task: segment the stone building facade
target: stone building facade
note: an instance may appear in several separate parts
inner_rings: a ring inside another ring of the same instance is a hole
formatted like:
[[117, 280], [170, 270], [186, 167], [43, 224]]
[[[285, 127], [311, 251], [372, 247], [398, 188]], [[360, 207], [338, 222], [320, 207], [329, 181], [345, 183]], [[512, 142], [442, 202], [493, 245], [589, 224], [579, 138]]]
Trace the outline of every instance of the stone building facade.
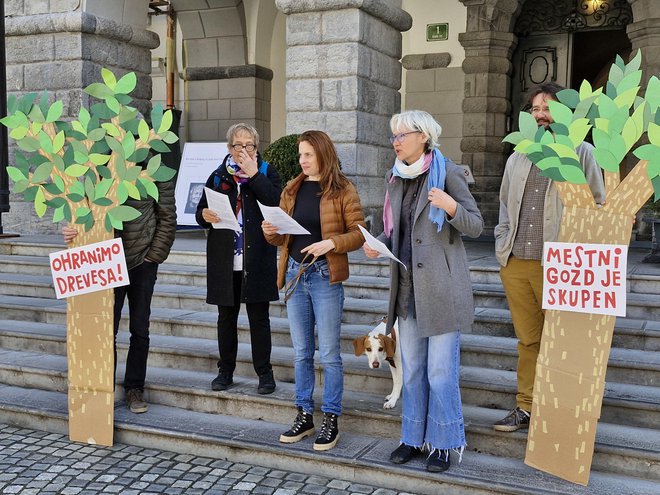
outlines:
[[[607, 60], [595, 61], [597, 53], [606, 58], [641, 49], [646, 78], [660, 73], [660, 12], [650, 0], [170, 0], [177, 17], [177, 61], [164, 60], [164, 16], [156, 16], [146, 0], [11, 0], [5, 1], [8, 90], [15, 93], [48, 89], [52, 96], [64, 100], [70, 115], [87, 102], [81, 88], [100, 77], [100, 67], [137, 72], [139, 83], [135, 96], [140, 106], [164, 99], [162, 66], [175, 62], [178, 74], [176, 106], [184, 111], [181, 130], [182, 141], [223, 141], [228, 126], [237, 121], [250, 122], [261, 132], [262, 148], [281, 136], [311, 128], [325, 129], [335, 142], [345, 171], [356, 183], [373, 230], [379, 231], [384, 175], [394, 158], [387, 140], [389, 117], [401, 109], [422, 108], [433, 114], [443, 126], [442, 149], [454, 161], [470, 166], [476, 182], [472, 187], [490, 231], [497, 221], [499, 183], [510, 148], [501, 142], [504, 135], [515, 127], [523, 88], [531, 80], [554, 80], [568, 86], [591, 65], [594, 79]], [[57, 228], [27, 213], [32, 209], [12, 194], [11, 212], [2, 216], [5, 231], [36, 232]], [[428, 33], [437, 26], [446, 26], [447, 39], [435, 39]], [[597, 25], [601, 16], [609, 16], [608, 24]], [[619, 39], [618, 45], [601, 41]]]

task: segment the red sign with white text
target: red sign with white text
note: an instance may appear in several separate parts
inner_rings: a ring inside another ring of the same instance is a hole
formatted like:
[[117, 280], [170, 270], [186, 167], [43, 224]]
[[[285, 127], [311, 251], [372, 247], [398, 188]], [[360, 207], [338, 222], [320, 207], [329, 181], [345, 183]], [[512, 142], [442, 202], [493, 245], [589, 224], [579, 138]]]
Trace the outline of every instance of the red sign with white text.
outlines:
[[587, 313], [626, 316], [626, 282], [628, 246], [624, 245], [545, 242], [544, 247], [543, 264], [544, 270], [543, 293], [543, 309], [551, 309]]
[[129, 281], [122, 241], [119, 237], [114, 239], [56, 252], [50, 254], [50, 264], [56, 296], [59, 299], [116, 287], [128, 285]]

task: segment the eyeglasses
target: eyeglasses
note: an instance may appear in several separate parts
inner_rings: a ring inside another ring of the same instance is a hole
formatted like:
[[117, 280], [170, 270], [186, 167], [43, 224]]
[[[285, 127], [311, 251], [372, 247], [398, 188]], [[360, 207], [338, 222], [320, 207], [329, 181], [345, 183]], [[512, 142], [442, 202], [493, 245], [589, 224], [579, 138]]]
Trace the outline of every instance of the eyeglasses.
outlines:
[[410, 132], [400, 133], [395, 135], [389, 136], [389, 140], [392, 145], [395, 141], [399, 143], [403, 143], [405, 140], [407, 135], [415, 133], [421, 133], [421, 131], [408, 131]]
[[239, 144], [233, 144], [235, 145], [230, 145], [230, 146], [234, 151], [239, 152], [243, 150], [244, 149], [248, 152], [253, 152], [256, 148], [256, 146], [252, 144], [245, 145]]
[[531, 113], [540, 113], [542, 112], [548, 114], [550, 111], [549, 107], [545, 106], [546, 107], [532, 107], [530, 110]]

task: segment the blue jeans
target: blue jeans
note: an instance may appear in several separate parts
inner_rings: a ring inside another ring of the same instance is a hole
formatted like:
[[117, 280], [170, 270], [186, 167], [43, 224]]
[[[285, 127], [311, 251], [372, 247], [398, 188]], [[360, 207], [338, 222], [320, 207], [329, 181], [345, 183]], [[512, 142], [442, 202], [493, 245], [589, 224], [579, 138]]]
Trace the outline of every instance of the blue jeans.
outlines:
[[[320, 260], [308, 267], [301, 277], [293, 293], [287, 302], [287, 311], [294, 352], [294, 369], [296, 398], [294, 404], [310, 414], [314, 411], [314, 402], [313, 395], [315, 383], [314, 357], [315, 347], [315, 324], [317, 328], [320, 361], [324, 371], [323, 384], [323, 403], [321, 409], [324, 413], [342, 414], [343, 379], [343, 366], [340, 351], [340, 336], [341, 318], [344, 300], [344, 291], [341, 283], [330, 285], [327, 260]], [[296, 277], [300, 264], [289, 257], [286, 278], [287, 282]]]
[[398, 324], [403, 373], [402, 426], [401, 443], [416, 447], [427, 446], [432, 453], [436, 449], [461, 449], [466, 446], [459, 382], [460, 346], [460, 335], [458, 331], [426, 338], [418, 336], [416, 320], [409, 314], [408, 319], [398, 318]]

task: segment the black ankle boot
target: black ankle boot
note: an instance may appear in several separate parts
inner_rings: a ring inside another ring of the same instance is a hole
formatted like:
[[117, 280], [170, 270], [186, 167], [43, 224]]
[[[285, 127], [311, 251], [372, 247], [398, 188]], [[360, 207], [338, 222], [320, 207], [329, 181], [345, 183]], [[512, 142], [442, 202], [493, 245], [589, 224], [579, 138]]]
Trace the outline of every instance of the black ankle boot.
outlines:
[[449, 469], [450, 465], [450, 455], [449, 450], [436, 450], [427, 458], [427, 471], [437, 473], [443, 472]]
[[306, 413], [299, 405], [298, 409], [298, 413], [291, 428], [280, 436], [280, 442], [285, 443], [295, 443], [314, 433], [313, 415], [310, 413]]
[[338, 417], [336, 414], [328, 413], [324, 413], [324, 418], [320, 433], [314, 443], [314, 450], [321, 451], [332, 449], [337, 443], [339, 431], [338, 430]]

